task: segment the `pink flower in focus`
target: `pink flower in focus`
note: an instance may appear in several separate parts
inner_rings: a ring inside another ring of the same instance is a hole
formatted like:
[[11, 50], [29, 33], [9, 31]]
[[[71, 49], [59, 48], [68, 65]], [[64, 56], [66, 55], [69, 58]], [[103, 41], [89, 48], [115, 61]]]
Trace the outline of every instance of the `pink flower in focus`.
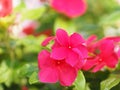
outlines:
[[60, 60], [65, 59], [67, 63], [71, 65], [72, 66], [76, 66], [74, 65], [80, 64], [78, 68], [82, 68], [81, 67], [85, 61], [85, 60], [87, 56], [87, 49], [85, 45], [85, 42], [81, 35], [80, 35], [77, 33], [73, 33], [72, 35], [68, 36], [67, 32], [63, 31], [65, 30], [59, 29], [58, 29], [56, 33], [56, 36], [54, 37], [50, 37], [43, 42], [42, 44], [43, 46], [47, 45], [50, 40], [52, 39], [53, 40], [54, 38], [54, 45], [52, 47], [51, 57], [55, 59]]
[[115, 51], [120, 59], [120, 36], [116, 36], [118, 37], [106, 37], [105, 39], [114, 41], [114, 42], [116, 46], [115, 47]]
[[0, 17], [3, 17], [9, 15], [12, 11], [12, 0], [0, 0]]
[[50, 57], [50, 53], [48, 51], [44, 50], [40, 52], [38, 56], [38, 66], [40, 70], [38, 76], [39, 76], [39, 80], [42, 82], [47, 83], [57, 83], [55, 82], [60, 81], [60, 84], [64, 86], [71, 86], [71, 85], [74, 81], [77, 75], [77, 70], [73, 67], [66, 63], [64, 59], [62, 60], [55, 60]]
[[71, 18], [75, 18], [80, 16], [84, 14], [86, 11], [87, 7], [86, 0], [51, 0], [51, 6], [57, 11]]
[[92, 43], [91, 46], [89, 42], [88, 45], [88, 49], [89, 55], [87, 60], [83, 67], [83, 70], [88, 70], [92, 68], [93, 68], [92, 71], [95, 72], [99, 71], [100, 70], [105, 66], [112, 68], [116, 68], [115, 67], [118, 62], [118, 58], [116, 53], [115, 52], [115, 45], [113, 40], [103, 39], [102, 40], [95, 42], [97, 41], [90, 42]]

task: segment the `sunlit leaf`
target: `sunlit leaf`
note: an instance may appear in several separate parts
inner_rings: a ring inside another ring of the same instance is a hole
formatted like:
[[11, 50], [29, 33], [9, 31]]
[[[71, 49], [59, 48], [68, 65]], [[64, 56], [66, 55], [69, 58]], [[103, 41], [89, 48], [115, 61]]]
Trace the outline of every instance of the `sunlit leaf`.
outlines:
[[21, 13], [22, 17], [22, 20], [28, 19], [33, 20], [39, 19], [43, 14], [46, 9], [45, 7], [41, 7], [37, 9], [25, 10]]
[[25, 3], [23, 2], [22, 2], [14, 8], [14, 12], [18, 12], [22, 11], [25, 7]]
[[86, 84], [85, 89], [86, 90], [91, 90], [88, 84]]
[[86, 82], [83, 74], [81, 70], [78, 74], [78, 75], [74, 83], [75, 87], [75, 90], [85, 90], [85, 88]]
[[0, 83], [6, 83], [7, 86], [9, 86], [11, 82], [11, 77], [12, 79], [11, 74], [12, 76], [12, 71], [7, 65], [4, 61], [3, 61], [0, 66]]
[[4, 90], [3, 86], [0, 84], [0, 90]]
[[101, 25], [115, 25], [120, 23], [120, 11], [115, 11], [117, 12], [114, 12], [102, 18], [100, 22]]
[[38, 70], [37, 66], [28, 64], [27, 64], [23, 65], [23, 66], [20, 71], [21, 76], [25, 77], [29, 77], [34, 73], [32, 72], [38, 71]]
[[120, 81], [120, 75], [111, 75], [110, 77], [105, 80], [101, 82], [101, 90], [109, 90], [113, 87], [117, 85]]
[[65, 30], [70, 34], [76, 31], [76, 27], [72, 21], [67, 19], [61, 18], [57, 18], [54, 25], [54, 30], [56, 33], [56, 30], [60, 28]]
[[32, 74], [29, 79], [29, 83], [32, 84], [39, 82], [38, 75], [38, 74], [39, 73], [36, 72], [32, 73]]

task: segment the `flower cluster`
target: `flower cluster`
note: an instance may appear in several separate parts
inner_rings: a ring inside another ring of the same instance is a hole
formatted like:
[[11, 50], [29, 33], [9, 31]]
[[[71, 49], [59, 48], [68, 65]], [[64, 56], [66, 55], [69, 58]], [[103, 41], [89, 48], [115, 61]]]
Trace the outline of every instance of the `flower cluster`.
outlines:
[[50, 37], [45, 40], [42, 44], [44, 46], [46, 46], [52, 39], [54, 42], [53, 46], [52, 44], [52, 48], [51, 52], [50, 52], [46, 50], [41, 51], [38, 56], [38, 62], [40, 71], [39, 74], [39, 78], [41, 82], [45, 82], [54, 83], [58, 81], [60, 81], [61, 85], [66, 86], [70, 86], [75, 79], [77, 75], [77, 71], [82, 68], [82, 67], [85, 62], [86, 57], [87, 59], [87, 49], [85, 44], [85, 40], [82, 37], [82, 36], [77, 33], [73, 33], [72, 35], [68, 36], [67, 32], [61, 29], [58, 29], [55, 37]]
[[48, 45], [50, 41], [54, 41], [53, 46], [52, 44], [51, 49], [50, 51], [44, 50], [41, 51], [38, 56], [38, 66], [40, 71], [39, 72], [39, 79], [41, 82], [48, 83], [54, 83], [58, 81], [59, 81], [61, 85], [65, 86], [69, 86], [73, 83], [77, 76], [77, 72], [80, 70], [91, 70], [92, 72], [96, 72], [102, 69], [103, 69], [104, 66], [106, 66], [110, 68], [115, 68], [116, 64], [118, 63], [118, 59], [120, 55], [120, 51], [119, 46], [120, 37], [110, 37], [104, 38], [100, 40], [97, 40], [97, 37], [93, 35], [94, 36], [90, 36], [86, 41], [80, 34], [76, 33], [74, 33], [69, 36], [64, 30], [60, 29], [58, 29], [56, 33], [56, 36], [50, 37], [48, 37], [44, 42], [43, 40], [42, 46], [44, 46]]
[[115, 67], [118, 62], [119, 54], [118, 56], [119, 52], [119, 45], [120, 37], [107, 37], [100, 40], [99, 39], [98, 41], [96, 36], [92, 36], [87, 39], [89, 40], [86, 40], [88, 52], [89, 54], [85, 64], [84, 63], [83, 70], [88, 70], [92, 68], [92, 72], [96, 72], [100, 70], [105, 66], [109, 67], [110, 68], [115, 68]]

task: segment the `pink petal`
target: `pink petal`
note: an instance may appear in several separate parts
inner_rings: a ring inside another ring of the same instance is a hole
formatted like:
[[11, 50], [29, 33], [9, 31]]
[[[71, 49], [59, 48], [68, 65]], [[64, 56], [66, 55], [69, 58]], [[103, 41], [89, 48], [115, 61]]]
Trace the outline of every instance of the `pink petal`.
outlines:
[[71, 86], [75, 79], [76, 79], [77, 75], [77, 71], [74, 69], [76, 68], [74, 68], [69, 65], [65, 63], [64, 64], [63, 63], [59, 69], [59, 70], [60, 84], [64, 86]]
[[[87, 57], [84, 57], [81, 50], [80, 52], [78, 48], [73, 48], [72, 50], [78, 54], [78, 63], [77, 61], [74, 67], [78, 70], [81, 69], [85, 62]], [[76, 60], [77, 60], [77, 59], [76, 58]]]
[[70, 44], [74, 47], [80, 44], [85, 43], [85, 41], [81, 35], [77, 33], [73, 33], [70, 37]]
[[83, 66], [85, 64], [86, 60], [79, 60], [79, 61], [74, 67], [77, 69], [75, 70], [80, 70]]
[[67, 7], [66, 12], [70, 14], [67, 15], [73, 18], [83, 15], [86, 11], [87, 7], [85, 0], [71, 0], [69, 1], [67, 0], [68, 5], [68, 9]]
[[107, 37], [104, 39], [112, 40], [116, 42], [120, 42], [120, 36], [116, 36], [118, 37]]
[[87, 44], [89, 44], [94, 41], [97, 40], [97, 36], [95, 35], [91, 35], [87, 40]]
[[72, 48], [72, 52], [73, 51], [80, 56], [77, 58], [81, 59], [84, 59], [84, 57], [81, 51], [77, 48]]
[[112, 55], [111, 54], [114, 50], [114, 44], [112, 40], [102, 40], [104, 41], [100, 42], [99, 46], [101, 53], [102, 54], [108, 57], [108, 56]]
[[69, 51], [68, 57], [66, 58], [66, 62], [72, 66], [75, 66], [79, 61], [79, 55], [76, 53], [72, 51]]
[[95, 64], [96, 66], [97, 60], [92, 59], [88, 60], [90, 59], [86, 60], [86, 61], [82, 68], [83, 70], [87, 70], [91, 69]]
[[116, 54], [112, 54], [111, 56], [106, 59], [106, 61], [105, 61], [107, 66], [111, 68], [115, 68], [115, 67], [118, 62], [118, 58]]
[[58, 29], [56, 33], [56, 37], [58, 42], [63, 46], [68, 46], [69, 44], [69, 37], [66, 31], [62, 30], [63, 29]]
[[68, 53], [68, 49], [64, 47], [60, 47], [58, 48], [54, 48], [51, 53], [51, 57], [58, 60], [61, 60], [67, 57]]
[[87, 47], [83, 45], [80, 45], [75, 48], [73, 48], [74, 51], [80, 55], [83, 59], [87, 58], [88, 54], [88, 52]]
[[54, 39], [54, 37], [49, 37], [47, 38], [43, 41], [41, 45], [44, 46], [48, 45], [50, 41]]
[[105, 65], [105, 63], [100, 63], [96, 65], [96, 66], [92, 71], [92, 72], [96, 72], [102, 69]]
[[85, 12], [87, 8], [87, 6], [85, 0], [59, 0], [55, 1], [57, 0], [52, 0], [52, 7], [59, 12], [60, 12], [71, 18], [74, 18], [79, 16], [85, 13]]
[[120, 48], [117, 53], [117, 54], [120, 59]]
[[0, 0], [0, 17], [4, 17], [10, 14], [11, 14], [13, 8], [12, 5], [12, 0]]
[[50, 67], [42, 69], [41, 70], [38, 75], [40, 81], [46, 83], [56, 83], [58, 80], [58, 74], [57, 69], [49, 68]]
[[38, 67], [40, 68], [49, 67], [47, 66], [51, 65], [50, 57], [50, 53], [48, 51], [45, 50], [41, 51], [38, 55]]
[[57, 41], [55, 38], [54, 43], [52, 47], [52, 49], [61, 47], [61, 46]]

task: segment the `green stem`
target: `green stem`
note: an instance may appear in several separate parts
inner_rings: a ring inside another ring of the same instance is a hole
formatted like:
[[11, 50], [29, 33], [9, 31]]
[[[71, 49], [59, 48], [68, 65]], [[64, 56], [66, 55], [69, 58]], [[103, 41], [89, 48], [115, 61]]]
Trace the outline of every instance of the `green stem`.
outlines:
[[11, 61], [11, 67], [15, 66], [14, 65], [15, 58], [15, 54], [13, 49], [10, 44], [10, 39], [8, 31], [6, 29], [5, 35], [5, 39], [4, 37], [5, 41], [5, 45], [8, 51], [9, 56]]

